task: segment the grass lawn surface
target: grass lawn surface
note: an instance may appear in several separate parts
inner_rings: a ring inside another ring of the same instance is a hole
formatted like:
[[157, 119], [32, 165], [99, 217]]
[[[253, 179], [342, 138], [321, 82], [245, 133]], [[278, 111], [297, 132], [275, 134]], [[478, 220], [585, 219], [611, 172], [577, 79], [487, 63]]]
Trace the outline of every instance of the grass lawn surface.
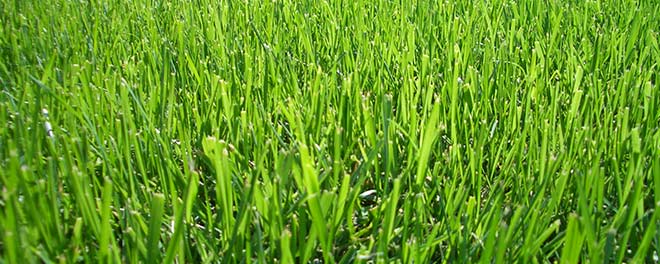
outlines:
[[512, 263], [658, 263], [660, 182], [660, 46], [660, 2], [637, 0], [567, 1], [551, 0], [406, 1], [390, 0], [275, 0], [271, 1], [205, 0], [2, 0], [0, 10], [0, 263]]

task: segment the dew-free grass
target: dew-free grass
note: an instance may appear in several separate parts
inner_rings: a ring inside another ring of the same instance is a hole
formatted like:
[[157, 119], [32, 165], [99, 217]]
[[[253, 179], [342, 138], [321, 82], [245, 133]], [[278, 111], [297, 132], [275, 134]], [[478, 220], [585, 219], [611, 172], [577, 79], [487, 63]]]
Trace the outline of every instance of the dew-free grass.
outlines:
[[660, 132], [659, 49], [660, 5], [654, 1], [559, 1], [555, 0], [487, 1], [206, 1], [131, 1], [0, 1], [0, 176], [0, 263], [144, 262], [149, 263], [319, 263], [473, 263], [632, 263], [657, 262], [659, 241], [657, 204], [660, 200]]

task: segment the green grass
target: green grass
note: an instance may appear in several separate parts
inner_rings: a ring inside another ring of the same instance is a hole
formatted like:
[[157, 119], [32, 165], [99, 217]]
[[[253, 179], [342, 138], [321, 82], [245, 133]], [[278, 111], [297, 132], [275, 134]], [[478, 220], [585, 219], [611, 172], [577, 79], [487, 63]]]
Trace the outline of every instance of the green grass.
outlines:
[[660, 5], [655, 1], [569, 1], [547, 0], [438, 1], [342, 0], [312, 1], [191, 1], [0, 0], [0, 211], [0, 263], [142, 262], [151, 263], [268, 262], [415, 263], [621, 263], [657, 262], [660, 239], [656, 206], [660, 200], [660, 47]]

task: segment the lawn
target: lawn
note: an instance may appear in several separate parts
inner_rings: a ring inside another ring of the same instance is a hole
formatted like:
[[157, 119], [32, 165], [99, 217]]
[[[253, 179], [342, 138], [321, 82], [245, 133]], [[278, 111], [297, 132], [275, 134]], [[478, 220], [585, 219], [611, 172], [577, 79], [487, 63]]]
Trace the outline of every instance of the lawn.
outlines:
[[660, 46], [660, 2], [639, 0], [480, 0], [476, 1], [310, 0], [290, 1], [212, 0], [0, 0], [0, 135], [0, 263], [433, 263], [657, 263], [660, 246], [660, 112]]

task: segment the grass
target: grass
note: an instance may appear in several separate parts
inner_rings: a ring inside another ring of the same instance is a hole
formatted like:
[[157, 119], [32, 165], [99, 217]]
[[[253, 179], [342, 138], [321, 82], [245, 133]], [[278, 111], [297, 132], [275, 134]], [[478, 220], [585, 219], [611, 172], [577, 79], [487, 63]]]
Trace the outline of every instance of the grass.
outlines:
[[462, 262], [579, 263], [657, 262], [660, 236], [656, 206], [660, 200], [660, 132], [659, 49], [660, 5], [655, 1], [565, 1], [549, 0], [435, 1], [343, 0], [321, 1], [163, 1], [9, 0], [0, 2], [0, 127], [0, 263], [143, 262], [150, 263], [277, 262], [286, 263], [351, 262], [450, 263]]

